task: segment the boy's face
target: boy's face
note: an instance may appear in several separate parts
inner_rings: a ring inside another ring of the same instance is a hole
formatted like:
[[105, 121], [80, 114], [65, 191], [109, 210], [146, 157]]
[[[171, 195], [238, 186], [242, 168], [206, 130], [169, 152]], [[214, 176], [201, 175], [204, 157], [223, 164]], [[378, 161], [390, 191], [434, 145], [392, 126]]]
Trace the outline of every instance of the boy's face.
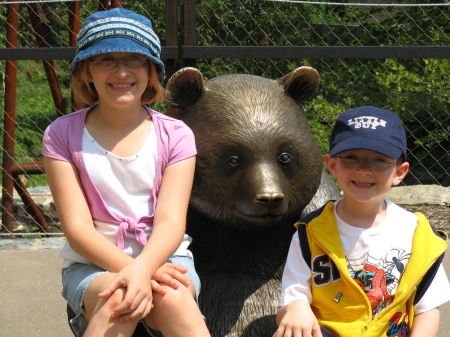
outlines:
[[[401, 163], [396, 159], [392, 159], [377, 152], [363, 149], [352, 149], [340, 153], [334, 157], [330, 157], [327, 153], [325, 160], [329, 170], [333, 177], [336, 178], [339, 186], [344, 193], [344, 197], [357, 201], [364, 202], [372, 200], [377, 200], [381, 202], [391, 187], [399, 184], [408, 172], [409, 167], [409, 163], [405, 162]], [[356, 166], [358, 159], [363, 160]]]

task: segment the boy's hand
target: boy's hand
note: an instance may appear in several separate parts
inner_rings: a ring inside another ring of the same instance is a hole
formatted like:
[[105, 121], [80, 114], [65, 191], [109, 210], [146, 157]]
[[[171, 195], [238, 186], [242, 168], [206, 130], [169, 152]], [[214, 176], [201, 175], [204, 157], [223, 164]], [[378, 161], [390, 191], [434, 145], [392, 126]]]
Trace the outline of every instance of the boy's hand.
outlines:
[[113, 294], [118, 288], [126, 288], [125, 294], [122, 300], [112, 311], [112, 318], [120, 318], [121, 321], [131, 320], [137, 320], [145, 318], [150, 312], [153, 306], [152, 302], [153, 296], [152, 298], [151, 274], [141, 265], [135, 261], [132, 264], [122, 269], [107, 286], [104, 291], [97, 295], [101, 298], [107, 298]]
[[323, 337], [317, 320], [308, 303], [302, 300], [296, 300], [281, 308], [277, 316], [278, 328], [273, 337]]
[[167, 292], [164, 289], [161, 285], [161, 283], [168, 285], [174, 289], [178, 288], [180, 283], [188, 287], [191, 283], [189, 277], [185, 275], [187, 269], [177, 264], [173, 263], [166, 263], [160, 267], [153, 276], [151, 283], [153, 290], [163, 295]]

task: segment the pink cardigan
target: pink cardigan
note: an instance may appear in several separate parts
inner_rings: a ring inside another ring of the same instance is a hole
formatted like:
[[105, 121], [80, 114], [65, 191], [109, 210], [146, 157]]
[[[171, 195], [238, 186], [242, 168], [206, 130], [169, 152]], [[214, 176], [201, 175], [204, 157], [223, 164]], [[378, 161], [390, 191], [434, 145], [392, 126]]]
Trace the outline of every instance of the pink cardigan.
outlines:
[[117, 240], [117, 246], [123, 250], [123, 244], [128, 232], [134, 232], [138, 242], [143, 246], [147, 243], [147, 238], [142, 228], [152, 226], [156, 204], [164, 170], [169, 165], [196, 155], [195, 139], [193, 133], [182, 121], [174, 119], [151, 109], [146, 108], [153, 121], [157, 138], [158, 160], [153, 190], [154, 204], [150, 214], [139, 219], [126, 218], [109, 209], [87, 172], [82, 153], [82, 137], [84, 124], [87, 113], [92, 107], [88, 107], [57, 119], [47, 127], [43, 139], [43, 155], [47, 157], [68, 162], [74, 164], [77, 168], [90, 210], [93, 219], [111, 223], [115, 223], [119, 225]]

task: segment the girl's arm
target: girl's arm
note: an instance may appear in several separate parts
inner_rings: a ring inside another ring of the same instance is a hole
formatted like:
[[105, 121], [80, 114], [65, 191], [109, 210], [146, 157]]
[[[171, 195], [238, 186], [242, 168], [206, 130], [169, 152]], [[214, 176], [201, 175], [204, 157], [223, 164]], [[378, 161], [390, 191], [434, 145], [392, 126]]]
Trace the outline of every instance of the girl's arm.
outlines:
[[71, 247], [78, 253], [99, 267], [112, 272], [118, 272], [123, 268], [131, 263], [133, 259], [108, 240], [95, 229], [87, 202], [79, 179], [76, 167], [72, 164], [67, 162], [46, 157], [44, 157], [44, 162], [47, 179], [53, 197], [60, 222], [64, 233]]
[[188, 205], [192, 188], [195, 165], [195, 157], [191, 157], [170, 165], [165, 169], [157, 201], [152, 233], [147, 244], [140, 255], [135, 259], [144, 259], [156, 269], [167, 261], [179, 247], [183, 239], [186, 228], [186, 220]]
[[439, 308], [434, 309], [430, 310], [417, 315], [415, 315], [411, 332], [410, 337], [436, 337], [439, 329], [440, 315]]

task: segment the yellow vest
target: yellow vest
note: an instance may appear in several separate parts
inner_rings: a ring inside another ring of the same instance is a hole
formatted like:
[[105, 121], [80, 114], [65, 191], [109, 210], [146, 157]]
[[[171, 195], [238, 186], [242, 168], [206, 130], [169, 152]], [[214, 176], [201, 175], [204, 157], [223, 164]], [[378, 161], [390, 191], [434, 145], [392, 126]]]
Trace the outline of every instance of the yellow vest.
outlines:
[[[373, 319], [371, 306], [367, 296], [364, 292], [351, 277], [347, 265], [333, 211], [333, 202], [328, 202], [320, 214], [308, 223], [300, 222], [295, 225], [306, 225], [306, 230], [311, 256], [311, 262], [312, 270], [319, 268], [321, 271], [320, 275], [312, 274], [311, 279], [312, 301], [311, 306], [321, 326], [325, 327], [336, 337], [375, 337], [386, 336], [390, 323], [405, 322], [403, 329], [411, 329], [414, 316], [413, 304], [417, 287], [427, 272], [445, 251], [447, 246], [446, 242], [434, 233], [425, 216], [420, 213], [415, 213], [418, 217], [418, 224], [413, 238], [411, 256], [397, 289], [393, 302]], [[400, 331], [396, 336], [407, 336], [406, 331]]]

